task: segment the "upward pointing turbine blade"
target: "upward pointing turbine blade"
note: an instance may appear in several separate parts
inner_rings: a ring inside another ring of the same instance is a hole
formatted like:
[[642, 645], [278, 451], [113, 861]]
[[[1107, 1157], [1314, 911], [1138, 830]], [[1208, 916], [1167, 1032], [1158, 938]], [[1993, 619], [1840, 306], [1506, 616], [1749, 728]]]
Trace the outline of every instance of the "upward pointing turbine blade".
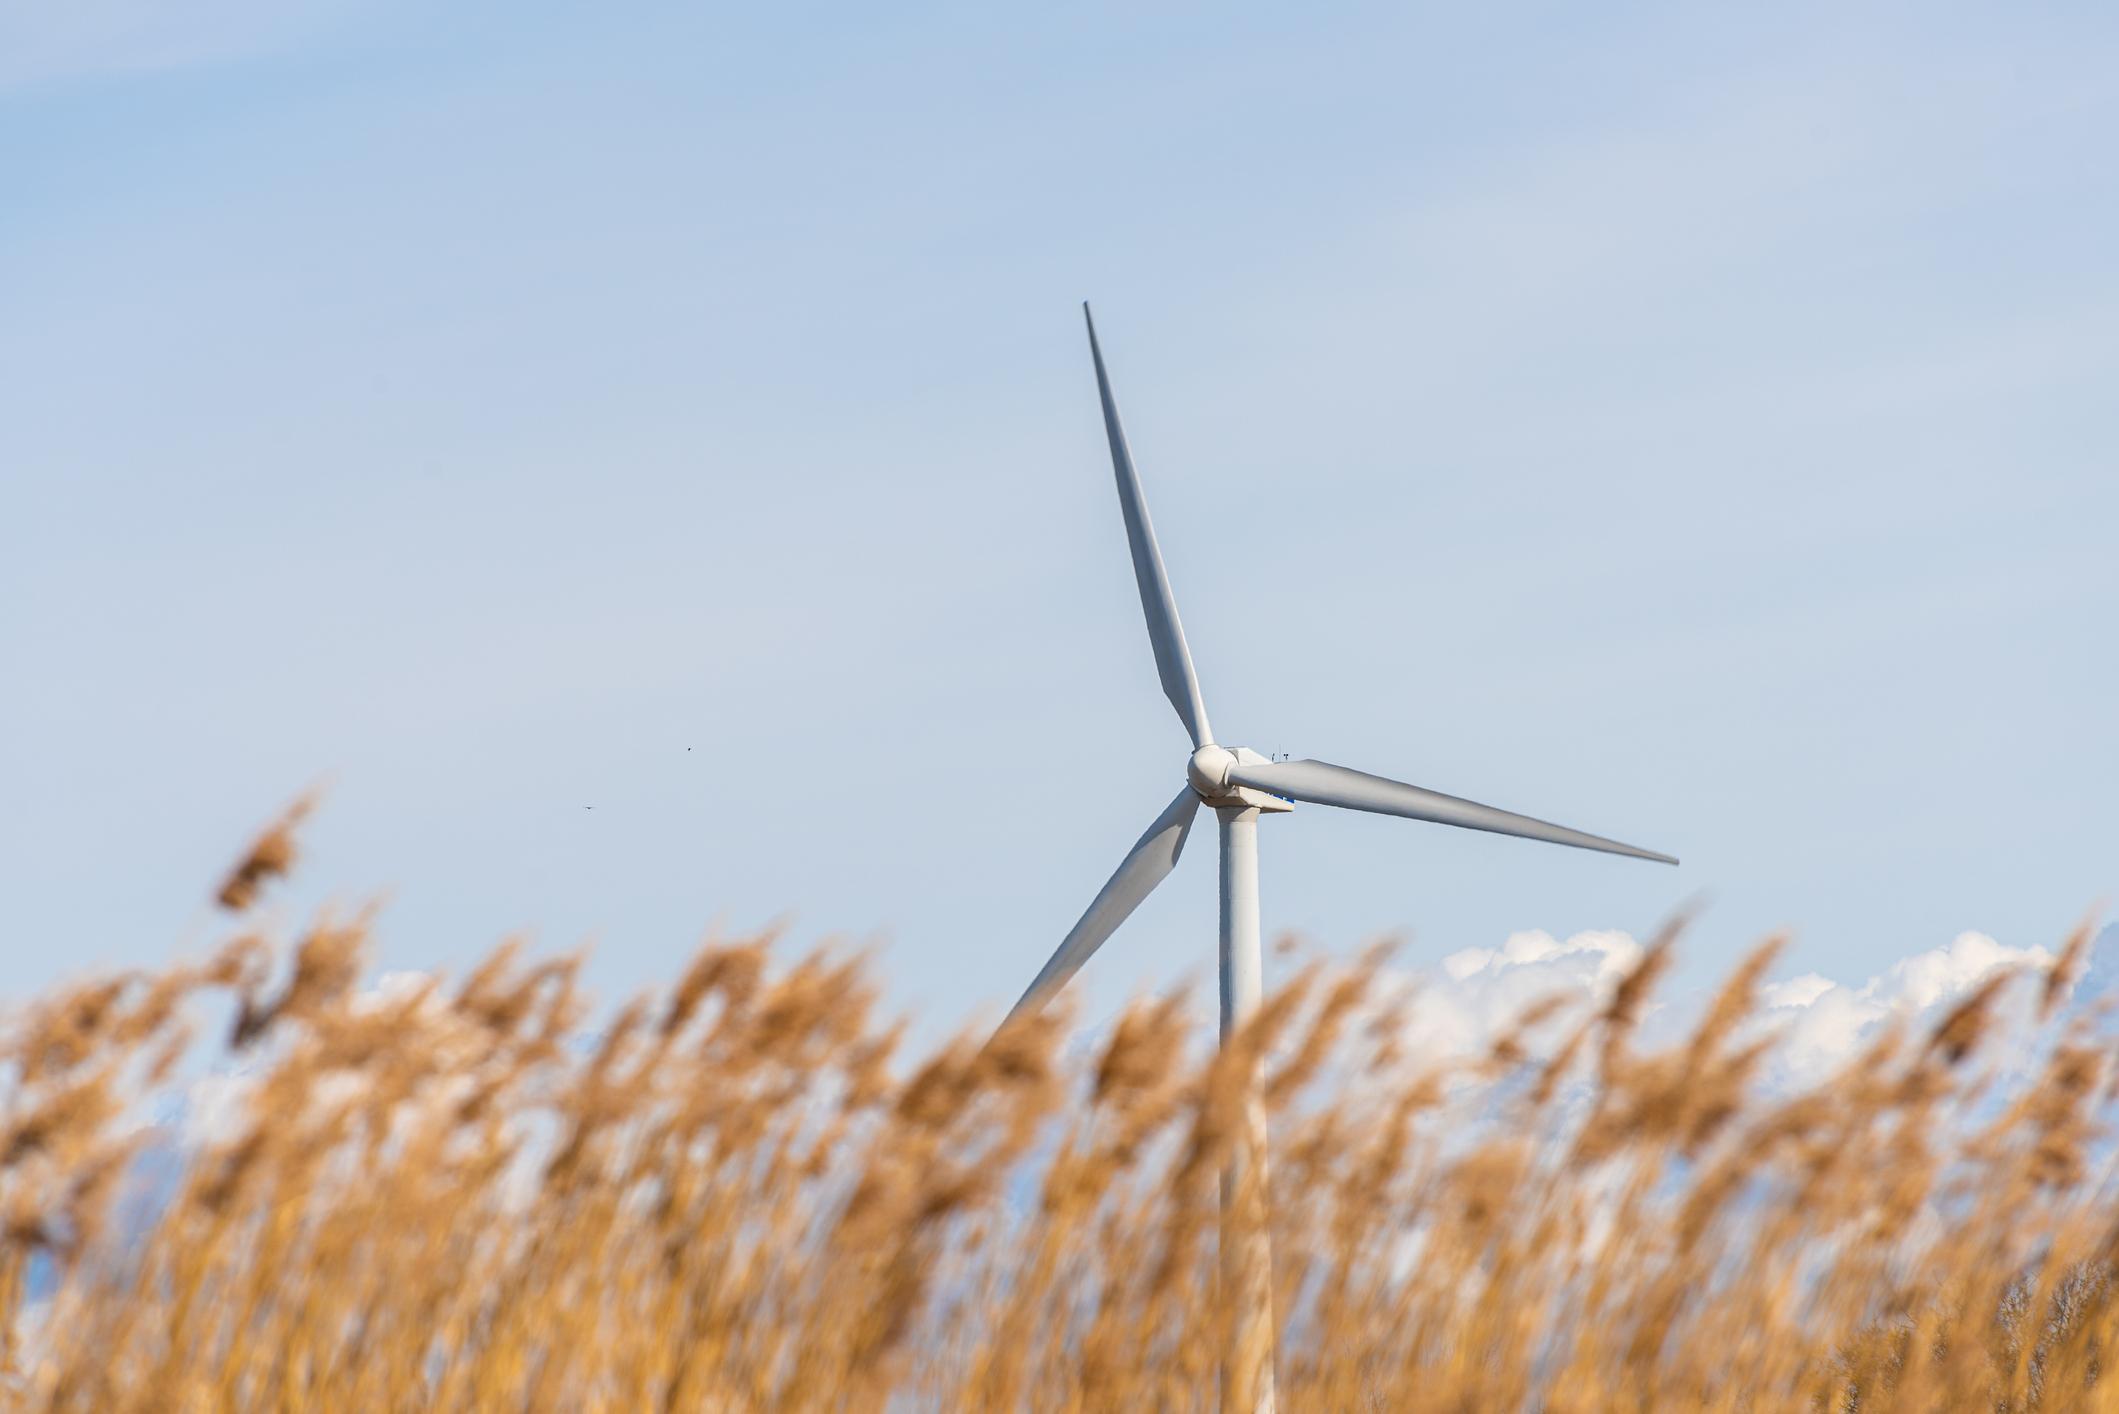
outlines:
[[1201, 799], [1188, 783], [1134, 846], [1012, 1010], [1009, 1019], [1039, 1007], [1072, 976], [1173, 868], [1177, 862]]
[[1133, 564], [1162, 687], [1184, 724], [1196, 749], [1213, 740], [1196, 673], [1189, 653], [1166, 572], [1130, 454], [1087, 302], [1083, 305], [1105, 423]]
[[1229, 783], [1246, 786], [1295, 800], [1468, 828], [1675, 865], [1679, 862], [1673, 857], [1474, 802], [1321, 761], [1303, 760], [1266, 764], [1236, 764], [1228, 774]]

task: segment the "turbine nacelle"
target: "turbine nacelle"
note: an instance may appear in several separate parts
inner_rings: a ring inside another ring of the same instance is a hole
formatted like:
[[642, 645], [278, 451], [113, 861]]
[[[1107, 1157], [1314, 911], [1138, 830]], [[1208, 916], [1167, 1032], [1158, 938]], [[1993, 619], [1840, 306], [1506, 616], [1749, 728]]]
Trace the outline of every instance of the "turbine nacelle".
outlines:
[[1233, 783], [1230, 776], [1241, 767], [1272, 765], [1269, 758], [1247, 748], [1226, 748], [1211, 742], [1196, 750], [1188, 761], [1187, 774], [1190, 784], [1206, 804], [1219, 808], [1246, 807], [1272, 813], [1291, 811], [1294, 807], [1290, 801], [1261, 790]]

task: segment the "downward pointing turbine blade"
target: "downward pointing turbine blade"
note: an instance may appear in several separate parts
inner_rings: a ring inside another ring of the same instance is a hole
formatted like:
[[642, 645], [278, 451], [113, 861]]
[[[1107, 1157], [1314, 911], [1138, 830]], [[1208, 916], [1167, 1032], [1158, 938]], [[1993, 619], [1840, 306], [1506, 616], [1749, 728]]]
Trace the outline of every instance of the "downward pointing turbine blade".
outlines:
[[1445, 794], [1321, 761], [1302, 760], [1259, 765], [1238, 763], [1229, 773], [1228, 781], [1299, 801], [1420, 820], [1673, 864], [1679, 863], [1673, 857]]
[[1083, 304], [1108, 439], [1137, 582], [1162, 686], [1197, 748], [1213, 740], [1201, 692], [1139, 482], [1131, 458], [1087, 303]]
[[1038, 1007], [1067, 982], [1139, 904], [1174, 868], [1201, 800], [1188, 784], [1134, 845], [1115, 872], [1011, 1011], [1009, 1019]]

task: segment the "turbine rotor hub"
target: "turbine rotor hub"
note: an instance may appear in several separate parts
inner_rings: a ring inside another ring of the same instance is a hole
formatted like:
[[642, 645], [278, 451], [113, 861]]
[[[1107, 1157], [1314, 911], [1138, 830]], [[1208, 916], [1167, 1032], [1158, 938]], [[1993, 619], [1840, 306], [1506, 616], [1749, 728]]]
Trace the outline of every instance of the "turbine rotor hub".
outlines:
[[1238, 754], [1211, 742], [1196, 750], [1189, 759], [1187, 773], [1193, 787], [1203, 798], [1212, 799], [1228, 792], [1228, 775], [1238, 762]]
[[1285, 812], [1293, 808], [1291, 803], [1266, 791], [1230, 783], [1230, 774], [1239, 765], [1269, 765], [1270, 759], [1246, 748], [1227, 748], [1209, 742], [1195, 751], [1189, 759], [1187, 773], [1189, 782], [1205, 803], [1217, 807], [1244, 807], [1272, 813]]

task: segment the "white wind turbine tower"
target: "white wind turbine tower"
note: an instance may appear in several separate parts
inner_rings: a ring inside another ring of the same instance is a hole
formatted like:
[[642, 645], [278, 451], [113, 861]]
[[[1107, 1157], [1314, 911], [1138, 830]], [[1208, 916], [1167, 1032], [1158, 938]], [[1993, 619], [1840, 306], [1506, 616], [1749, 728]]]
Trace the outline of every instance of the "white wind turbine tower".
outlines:
[[[1163, 690], [1189, 733], [1193, 747], [1183, 787], [1130, 851], [1011, 1011], [1010, 1019], [1037, 1008], [1067, 981], [1175, 866], [1200, 804], [1212, 806], [1218, 818], [1220, 851], [1220, 1015], [1223, 1042], [1256, 1010], [1262, 987], [1256, 830], [1259, 814], [1291, 811], [1296, 801], [1419, 820], [1674, 864], [1673, 857], [1320, 760], [1272, 761], [1247, 748], [1220, 746], [1214, 737], [1086, 302], [1084, 312], [1132, 562]], [[1223, 1365], [1223, 1407], [1270, 1411], [1274, 1406], [1270, 1262], [1261, 1213], [1254, 1208], [1245, 1241], [1230, 1240], [1238, 1191], [1263, 1194], [1264, 1127], [1254, 1085], [1247, 1147], [1258, 1167], [1246, 1180], [1243, 1159], [1233, 1162], [1223, 1181], [1225, 1282], [1231, 1283], [1237, 1317], [1230, 1357]]]

